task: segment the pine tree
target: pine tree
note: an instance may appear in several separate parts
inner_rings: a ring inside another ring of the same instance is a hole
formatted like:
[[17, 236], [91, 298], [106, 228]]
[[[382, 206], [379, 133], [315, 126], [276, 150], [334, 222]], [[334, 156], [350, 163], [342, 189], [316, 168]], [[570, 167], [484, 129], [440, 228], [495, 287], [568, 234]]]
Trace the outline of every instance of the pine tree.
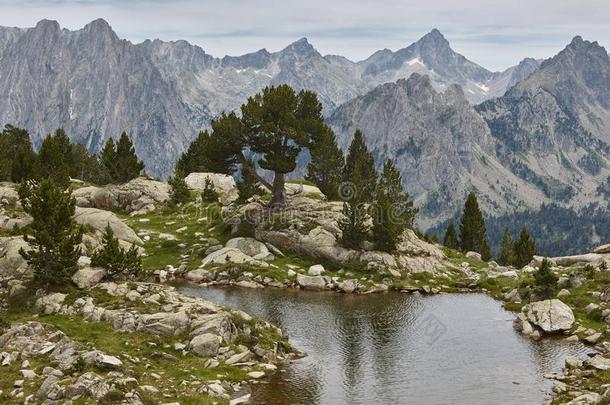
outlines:
[[330, 128], [326, 127], [314, 141], [310, 149], [310, 162], [308, 165], [308, 172], [305, 179], [315, 184], [329, 200], [336, 200], [339, 196], [339, 192], [338, 188], [343, 175], [344, 158], [341, 150], [337, 144], [335, 135]]
[[124, 131], [116, 144], [116, 176], [113, 180], [119, 183], [125, 183], [139, 176], [144, 168], [144, 163], [139, 160], [132, 142]]
[[103, 172], [100, 162], [96, 156], [92, 154], [81, 144], [73, 144], [72, 148], [73, 164], [71, 168], [71, 177], [95, 184], [101, 184]]
[[49, 179], [44, 179], [38, 183], [23, 183], [18, 190], [23, 208], [33, 219], [31, 225], [26, 229], [24, 238], [32, 249], [27, 251], [23, 248], [19, 250], [22, 256], [34, 270], [34, 280], [43, 284], [61, 284], [66, 282], [77, 269], [77, 261], [81, 253], [80, 247], [83, 231], [81, 226], [77, 225], [73, 218], [75, 210], [75, 201], [69, 189], [62, 189], [53, 181]]
[[216, 190], [213, 183], [210, 179], [209, 177], [206, 177], [204, 185], [204, 188], [202, 192], [202, 202], [208, 204], [213, 203], [217, 203], [219, 199], [219, 194]]
[[520, 233], [519, 239], [514, 243], [514, 258], [513, 263], [518, 269], [528, 264], [536, 253], [536, 245], [534, 240], [530, 236], [528, 231], [526, 227], [523, 227]]
[[378, 249], [389, 252], [393, 252], [400, 240], [401, 236], [408, 227], [412, 227], [413, 221], [417, 210], [413, 206], [413, 201], [410, 200], [408, 194], [404, 192], [401, 175], [396, 168], [392, 160], [387, 160], [384, 166], [383, 171], [378, 183], [375, 204], [375, 211], [373, 215], [373, 235]]
[[35, 165], [37, 156], [33, 149], [27, 130], [18, 128], [7, 124], [2, 132], [0, 132], [0, 180], [10, 181], [19, 183], [24, 180], [33, 178], [35, 175]]
[[538, 269], [533, 273], [534, 279], [538, 294], [540, 294], [542, 299], [550, 297], [556, 288], [558, 280], [557, 276], [552, 272], [550, 262], [545, 258]]
[[361, 245], [365, 240], [370, 229], [368, 222], [369, 217], [367, 213], [367, 208], [365, 203], [357, 201], [355, 198], [343, 203], [343, 216], [338, 222], [339, 229], [342, 231], [341, 244], [346, 247], [355, 249], [359, 249]]
[[357, 130], [354, 135], [354, 139], [350, 145], [347, 156], [345, 160], [345, 165], [343, 175], [343, 182], [352, 182], [354, 186], [352, 191], [358, 195], [360, 200], [367, 202], [372, 202], [375, 197], [375, 190], [377, 182], [377, 176], [374, 159], [372, 155], [368, 150], [364, 137], [361, 131]]
[[114, 181], [114, 179], [118, 178], [117, 169], [116, 148], [114, 140], [112, 138], [108, 138], [101, 151], [99, 155], [99, 159], [101, 166], [102, 171], [101, 176], [101, 183], [104, 184], [110, 183]]
[[443, 240], [443, 245], [449, 248], [458, 250], [459, 248], [459, 243], [457, 235], [456, 236], [455, 226], [453, 222], [450, 222], [446, 230]]
[[507, 225], [504, 230], [503, 237], [501, 243], [501, 250], [497, 258], [497, 262], [501, 265], [505, 266], [513, 264], [514, 260], [514, 243], [508, 227]]
[[181, 204], [187, 202], [190, 198], [190, 191], [186, 183], [184, 177], [178, 171], [168, 182], [171, 187], [170, 197], [173, 204]]
[[254, 168], [254, 162], [251, 158], [247, 160], [242, 169], [241, 179], [237, 181], [236, 185], [238, 190], [239, 197], [238, 201], [243, 203], [255, 195], [263, 192], [256, 177], [252, 175]]
[[103, 236], [102, 247], [93, 253], [91, 260], [92, 266], [105, 268], [108, 273], [106, 278], [111, 279], [119, 275], [128, 276], [134, 276], [141, 272], [142, 268], [141, 257], [136, 246], [132, 245], [130, 249], [126, 250], [120, 246], [118, 239], [115, 236], [110, 224], [107, 224]]
[[74, 158], [72, 152], [72, 146], [68, 137], [63, 129], [57, 129], [54, 134], [48, 135], [43, 141], [38, 154], [37, 167], [37, 177], [50, 179], [62, 188], [66, 188], [70, 183], [70, 174], [71, 170], [74, 165]]
[[[297, 93], [288, 85], [265, 87], [261, 92], [251, 97], [241, 107], [241, 119], [234, 113], [222, 114], [220, 118], [213, 121], [209, 144], [204, 148], [206, 157], [222, 168], [228, 168], [232, 174], [240, 165], [273, 193], [269, 204], [272, 209], [284, 206], [286, 201], [285, 184], [285, 176], [296, 168], [296, 159], [302, 150], [309, 147], [325, 128], [321, 105], [314, 92], [303, 90]], [[258, 173], [254, 167], [248, 167], [244, 153], [247, 149], [260, 157], [257, 162], [257, 167], [274, 172], [274, 180], [270, 182]], [[182, 162], [180, 167], [188, 165]]]
[[241, 145], [242, 126], [238, 117], [233, 113], [229, 114], [222, 114], [218, 120], [212, 121], [213, 136], [207, 131], [200, 132], [198, 136], [190, 145], [188, 149], [184, 152], [176, 163], [176, 170], [186, 174], [197, 172], [208, 172], [226, 174], [233, 174], [238, 163], [237, 155], [241, 153], [241, 149], [234, 147]]
[[465, 204], [460, 226], [461, 248], [463, 252], [472, 251], [477, 252], [481, 254], [484, 260], [488, 260], [491, 254], [486, 235], [486, 228], [484, 219], [482, 213], [479, 208], [475, 193], [471, 192], [468, 196], [467, 200]]

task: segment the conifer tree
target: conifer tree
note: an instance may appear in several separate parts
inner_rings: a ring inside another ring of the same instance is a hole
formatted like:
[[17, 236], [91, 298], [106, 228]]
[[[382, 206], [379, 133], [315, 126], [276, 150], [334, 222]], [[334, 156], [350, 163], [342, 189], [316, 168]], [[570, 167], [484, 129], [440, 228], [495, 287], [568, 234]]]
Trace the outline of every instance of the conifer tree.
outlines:
[[33, 178], [37, 156], [33, 149], [27, 130], [15, 127], [7, 124], [0, 134], [0, 180], [19, 182], [23, 180]]
[[534, 240], [530, 236], [528, 231], [526, 227], [523, 227], [519, 235], [519, 239], [515, 241], [514, 246], [514, 258], [513, 263], [516, 267], [520, 268], [528, 264], [536, 253], [536, 245]]
[[19, 193], [23, 209], [33, 218], [32, 222], [25, 232], [24, 238], [31, 248], [30, 250], [20, 249], [20, 254], [34, 270], [34, 280], [43, 284], [57, 284], [65, 283], [77, 269], [77, 261], [81, 253], [80, 246], [83, 230], [73, 219], [75, 208], [75, 201], [69, 189], [62, 189], [53, 181], [49, 179], [43, 179], [39, 183], [25, 182], [19, 187]]
[[449, 248], [454, 249], [459, 249], [459, 243], [457, 235], [456, 236], [455, 226], [453, 222], [450, 222], [446, 230], [443, 240], [443, 245]]
[[463, 252], [472, 251], [477, 252], [481, 254], [484, 260], [490, 259], [490, 250], [486, 236], [486, 228], [484, 219], [479, 207], [475, 193], [471, 192], [468, 196], [465, 204], [463, 213], [460, 224], [460, 228], [461, 248]]
[[393, 252], [396, 248], [401, 236], [408, 227], [412, 227], [413, 221], [417, 210], [413, 206], [413, 201], [411, 201], [408, 194], [404, 192], [401, 175], [396, 168], [392, 160], [388, 159], [385, 164], [377, 188], [375, 207], [375, 211], [373, 214], [373, 233], [378, 249], [389, 252]]
[[343, 174], [343, 181], [353, 183], [354, 187], [354, 191], [358, 196], [359, 200], [370, 202], [375, 198], [375, 191], [377, 180], [377, 176], [374, 159], [372, 155], [368, 150], [363, 134], [360, 130], [356, 130], [345, 161], [345, 166]]
[[341, 150], [337, 144], [335, 135], [330, 128], [326, 127], [314, 141], [310, 149], [310, 162], [308, 165], [308, 172], [305, 179], [315, 184], [329, 200], [336, 200], [339, 196], [339, 192], [338, 188], [343, 175], [344, 158]]
[[203, 190], [201, 195], [202, 197], [202, 202], [207, 204], [212, 203], [217, 203], [219, 199], [219, 194], [216, 190], [213, 183], [209, 177], [206, 177]]
[[120, 246], [118, 239], [115, 236], [110, 224], [107, 224], [103, 236], [102, 247], [93, 253], [91, 260], [92, 267], [101, 267], [107, 270], [107, 279], [111, 279], [119, 275], [128, 276], [137, 275], [142, 269], [141, 257], [135, 244], [127, 250]]
[[203, 131], [199, 133], [198, 137], [194, 140], [176, 163], [176, 170], [181, 172], [187, 175], [196, 172], [208, 172], [226, 174], [232, 174], [239, 162], [236, 156], [242, 151], [238, 148], [233, 148], [234, 145], [239, 145], [242, 129], [241, 123], [238, 117], [233, 113], [227, 115], [223, 113], [219, 119], [211, 122], [212, 129], [215, 136], [212, 137], [208, 131]]
[[70, 182], [70, 174], [71, 170], [74, 165], [74, 158], [72, 152], [72, 146], [68, 137], [63, 129], [57, 129], [53, 134], [49, 134], [43, 141], [38, 154], [37, 167], [37, 177], [50, 179], [62, 188], [66, 188]]
[[186, 183], [184, 178], [180, 172], [176, 172], [172, 178], [168, 182], [171, 187], [170, 197], [173, 204], [179, 204], [184, 203], [189, 200], [190, 196], [190, 191]]
[[80, 179], [80, 180], [96, 184], [101, 184], [102, 180], [102, 173], [103, 171], [100, 162], [96, 156], [92, 154], [81, 144], [73, 144], [72, 149], [73, 163], [70, 174], [72, 178]]
[[101, 175], [102, 175], [101, 183], [105, 184], [113, 182], [118, 176], [117, 172], [116, 149], [115, 143], [112, 138], [108, 138], [103, 147], [99, 155], [99, 159], [101, 166], [102, 171]]
[[144, 164], [137, 156], [132, 142], [124, 131], [116, 144], [116, 175], [115, 182], [121, 183], [125, 183], [139, 176], [144, 168]]
[[100, 159], [110, 182], [120, 184], [125, 183], [139, 176], [144, 168], [144, 163], [139, 160], [132, 142], [124, 131], [116, 143], [110, 137], [106, 142], [100, 154]]
[[513, 264], [514, 260], [514, 243], [508, 227], [507, 225], [504, 230], [503, 237], [501, 243], [501, 250], [497, 258], [497, 262], [501, 265], [505, 266]]
[[244, 168], [242, 168], [241, 179], [236, 182], [237, 187], [239, 196], [238, 202], [246, 202], [250, 198], [257, 194], [262, 193], [262, 190], [256, 177], [252, 175], [254, 168], [254, 163], [253, 159], [249, 158], [244, 165]]
[[[321, 105], [314, 92], [303, 90], [297, 93], [287, 84], [265, 88], [259, 93], [251, 97], [241, 107], [241, 119], [234, 113], [224, 114], [218, 119], [213, 121], [209, 145], [203, 148], [207, 158], [213, 157], [213, 162], [232, 173], [241, 165], [264, 186], [273, 192], [269, 206], [273, 208], [284, 206], [286, 201], [285, 184], [286, 174], [294, 171], [299, 153], [305, 148], [309, 148], [325, 128]], [[274, 172], [274, 180], [270, 182], [256, 172], [256, 168], [248, 165], [244, 153], [247, 149], [259, 157], [256, 166]], [[180, 163], [181, 167], [189, 165]], [[185, 155], [184, 162], [188, 160]], [[210, 170], [217, 172], [221, 170]]]
[[343, 216], [338, 223], [339, 229], [342, 231], [341, 244], [346, 247], [355, 249], [359, 249], [361, 245], [365, 240], [370, 229], [368, 222], [369, 217], [367, 213], [367, 207], [365, 203], [357, 200], [354, 196], [354, 198], [343, 203]]
[[550, 297], [556, 288], [558, 280], [557, 276], [552, 272], [550, 262], [545, 258], [538, 269], [533, 273], [536, 289], [538, 294], [540, 294], [542, 299]]

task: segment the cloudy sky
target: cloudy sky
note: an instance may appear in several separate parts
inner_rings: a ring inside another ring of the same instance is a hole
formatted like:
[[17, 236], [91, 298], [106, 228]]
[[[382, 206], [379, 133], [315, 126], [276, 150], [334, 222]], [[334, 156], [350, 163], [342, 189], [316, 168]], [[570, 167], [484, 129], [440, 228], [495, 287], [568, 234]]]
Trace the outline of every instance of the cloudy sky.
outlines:
[[438, 28], [451, 43], [453, 48], [470, 59], [490, 69], [500, 70], [512, 65], [527, 56], [539, 58], [551, 56], [562, 49], [576, 34], [610, 47], [610, 0], [530, 0], [526, 1], [504, 0], [378, 0], [374, 1], [356, 0], [175, 0], [0, 0], [0, 25], [27, 27], [44, 18], [57, 20], [64, 27], [76, 30], [95, 18], [105, 18], [121, 37], [136, 43], [148, 38], [168, 40], [185, 39], [200, 46], [213, 56], [237, 55], [263, 48], [275, 51], [304, 36], [323, 54], [340, 54], [355, 60], [364, 59], [376, 50], [386, 48], [395, 50], [406, 46], [434, 28]]

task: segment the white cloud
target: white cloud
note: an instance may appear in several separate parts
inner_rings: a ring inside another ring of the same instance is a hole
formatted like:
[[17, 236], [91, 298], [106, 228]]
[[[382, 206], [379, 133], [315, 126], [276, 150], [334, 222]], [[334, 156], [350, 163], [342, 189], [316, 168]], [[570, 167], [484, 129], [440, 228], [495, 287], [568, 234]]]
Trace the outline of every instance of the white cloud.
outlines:
[[168, 1], [154, 0], [110, 1], [92, 0], [36, 0], [32, 1], [0, 0], [0, 25], [31, 26], [43, 18], [55, 19], [67, 28], [76, 29], [97, 18], [106, 18], [120, 36], [136, 42], [149, 38], [160, 38], [166, 40], [185, 39], [200, 46], [209, 53], [216, 56], [241, 54], [265, 47], [277, 51], [300, 37], [307, 36], [320, 52], [340, 54], [356, 60], [362, 59], [381, 48], [398, 49], [411, 43], [434, 27], [442, 31], [455, 49], [470, 59], [492, 69], [503, 69], [528, 56], [539, 58], [552, 56], [576, 35], [605, 44], [610, 42], [610, 2], [603, 0], [531, 0], [526, 3], [491, 0], [411, 0], [381, 0], [375, 1], [353, 0], [312, 0], [306, 1], [278, 0], [184, 0]]

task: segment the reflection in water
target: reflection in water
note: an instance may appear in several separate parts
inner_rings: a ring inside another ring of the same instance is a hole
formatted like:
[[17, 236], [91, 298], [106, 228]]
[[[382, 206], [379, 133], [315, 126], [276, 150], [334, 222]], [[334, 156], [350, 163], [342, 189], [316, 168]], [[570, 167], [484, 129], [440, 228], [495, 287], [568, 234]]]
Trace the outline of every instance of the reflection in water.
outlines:
[[[512, 328], [513, 315], [502, 309], [499, 303], [485, 295], [477, 294], [418, 297], [395, 293], [379, 295], [344, 295], [326, 292], [301, 292], [293, 290], [272, 290], [183, 288], [182, 292], [241, 310], [271, 321], [289, 332], [291, 344], [308, 353], [307, 357], [279, 372], [265, 383], [253, 387], [253, 402], [257, 404], [468, 404], [533, 404], [542, 402], [551, 384], [542, 378], [543, 373], [560, 370], [566, 354], [583, 353], [587, 350], [580, 345], [557, 341], [532, 342], [520, 336]], [[429, 319], [437, 323], [435, 330], [443, 332], [430, 339]]]

